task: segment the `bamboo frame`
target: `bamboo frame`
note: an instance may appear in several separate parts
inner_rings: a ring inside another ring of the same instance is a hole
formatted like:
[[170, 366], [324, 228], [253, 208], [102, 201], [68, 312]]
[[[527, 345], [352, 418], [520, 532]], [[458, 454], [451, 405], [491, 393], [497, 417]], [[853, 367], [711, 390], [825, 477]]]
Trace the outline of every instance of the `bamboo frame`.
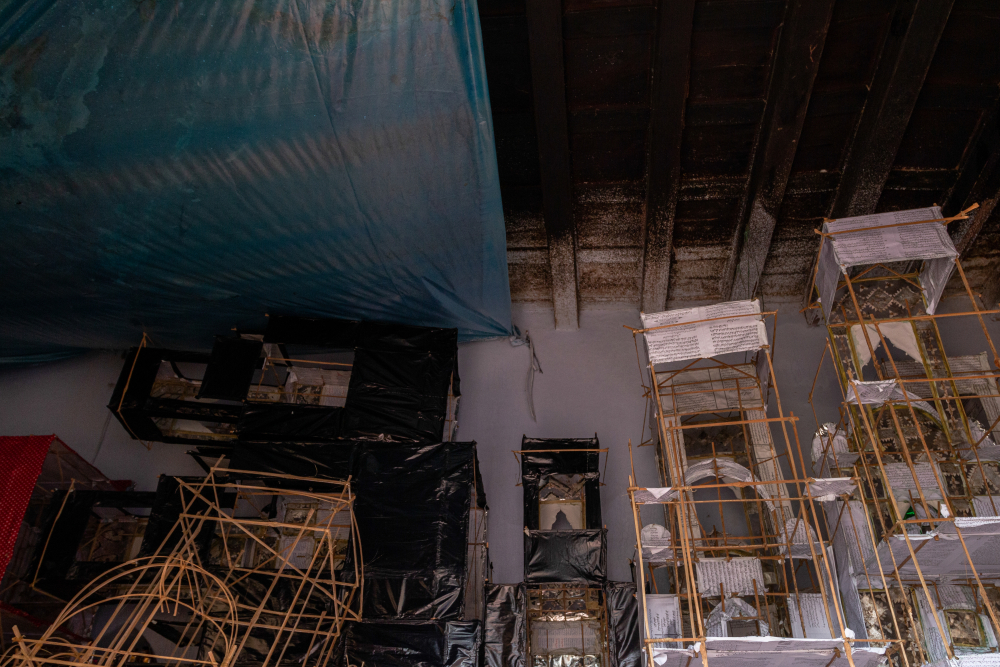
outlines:
[[[904, 637], [903, 620], [918, 633], [916, 646], [908, 646], [902, 655], [908, 666], [913, 659], [921, 663], [968, 654], [968, 647], [956, 644], [939, 614], [942, 608], [940, 584], [964, 586], [966, 599], [975, 601], [975, 614], [1000, 635], [1000, 616], [988, 593], [1000, 579], [996, 568], [985, 569], [981, 554], [1000, 545], [1000, 535], [977, 536], [979, 552], [971, 553], [959, 518], [986, 508], [986, 516], [1000, 515], [990, 479], [1000, 467], [995, 449], [1000, 431], [1000, 357], [982, 316], [993, 312], [979, 306], [959, 260], [955, 258], [956, 274], [970, 308], [956, 312], [928, 314], [912, 267], [896, 270], [892, 265], [872, 264], [856, 275], [842, 274], [827, 329], [829, 335], [809, 395], [818, 427], [821, 419], [813, 398], [828, 353], [844, 400], [835, 429], [847, 436], [848, 451], [843, 463], [834, 451], [834, 431], [819, 439], [813, 446], [832, 476], [850, 474], [862, 480], [861, 491], [843, 499], [842, 516], [850, 500], [855, 506], [833, 532], [844, 529], [856, 565], [859, 561], [870, 590], [899, 591], [906, 619], [899, 619], [891, 603], [894, 637]], [[947, 356], [937, 320], [964, 317], [980, 326], [992, 363]], [[862, 404], [855, 382], [870, 367], [876, 380], [895, 380], [903, 396], [880, 405]], [[921, 358], [906, 362], [888, 352], [901, 324], [906, 326]], [[970, 401], [981, 405], [988, 418], [982, 435], [975, 435], [967, 408]], [[866, 294], [877, 295], [881, 292], [896, 295], [873, 311]], [[902, 300], [893, 285], [911, 286], [912, 297]], [[942, 561], [942, 549], [950, 545], [954, 554]], [[934, 544], [934, 558], [925, 557], [925, 547]], [[887, 470], [890, 463], [896, 466], [891, 476]], [[909, 512], [922, 514], [908, 520]], [[929, 532], [933, 539], [917, 536]], [[979, 362], [978, 371], [968, 368]], [[993, 446], [987, 457], [985, 446]], [[976, 652], [990, 649], [984, 644]]]
[[[834, 569], [827, 556], [828, 548], [809, 485], [814, 479], [806, 476], [796, 429], [797, 416], [784, 412], [775, 379], [771, 345], [764, 345], [742, 364], [730, 363], [718, 358], [701, 358], [676, 364], [680, 367], [665, 372], [648, 365], [649, 383], [640, 360], [645, 399], [655, 401], [658, 436], [657, 451], [660, 481], [673, 492], [654, 502], [636, 496], [647, 489], [636, 483], [633, 462], [628, 492], [632, 506], [645, 635], [643, 649], [652, 665], [655, 647], [696, 648], [704, 667], [714, 662], [707, 649], [706, 605], [717, 604], [723, 612], [729, 595], [722, 585], [717, 593], [700, 590], [696, 564], [705, 557], [756, 557], [767, 577], [774, 579], [761, 590], [753, 579], [753, 595], [741, 594], [757, 613], [747, 619], [767, 623], [774, 634], [801, 627], [803, 638], [809, 639], [801, 603], [796, 620], [788, 617], [787, 599], [818, 592], [830, 637], [842, 639], [843, 644], [822, 660], [831, 661], [842, 654], [853, 667], [852, 648], [845, 635]], [[659, 591], [654, 572], [660, 568], [667, 568], [669, 593], [677, 595], [688, 636], [668, 638], [651, 635], [647, 610], [647, 564], [654, 588]], [[640, 504], [661, 505], [672, 544], [653, 562], [647, 562], [642, 543], [640, 511]], [[685, 439], [685, 431], [720, 429], [731, 431], [729, 450], [721, 452], [713, 438], [710, 452], [697, 452]], [[720, 535], [707, 534], [698, 518], [698, 508], [714, 506], [723, 525]], [[748, 534], [740, 534], [736, 526], [726, 526], [726, 504], [742, 506]], [[717, 483], [699, 483], [687, 477], [694, 463], [713, 473]], [[741, 464], [749, 475], [748, 479], [724, 478], [732, 464], [721, 465], [723, 459]], [[773, 388], [777, 417], [767, 417], [767, 398]], [[771, 321], [772, 341], [777, 312], [748, 315]], [[695, 492], [714, 490], [716, 498], [695, 497]], [[781, 451], [776, 448], [772, 427], [780, 432]], [[768, 383], [761, 383], [757, 369], [767, 370]], [[736, 497], [722, 498], [721, 489], [728, 488]], [[649, 329], [631, 329], [635, 338]], [[893, 645], [892, 639], [871, 644]]]
[[[0, 661], [0, 667], [83, 666], [125, 667], [129, 663], [149, 661], [169, 667], [229, 667], [247, 659], [260, 667], [278, 666], [291, 649], [302, 667], [326, 667], [344, 622], [361, 620], [363, 573], [350, 481], [336, 481], [213, 467], [206, 478], [196, 483], [178, 479], [181, 504], [178, 520], [154, 556], [128, 561], [101, 575], [76, 596], [39, 640], [28, 640], [15, 630], [16, 641]], [[59, 628], [99, 610], [111, 610], [109, 618], [87, 644], [73, 644], [58, 636]], [[183, 626], [170, 652], [152, 652], [144, 643], [148, 632], [158, 633], [153, 622]], [[283, 590], [281, 605], [272, 597]]]

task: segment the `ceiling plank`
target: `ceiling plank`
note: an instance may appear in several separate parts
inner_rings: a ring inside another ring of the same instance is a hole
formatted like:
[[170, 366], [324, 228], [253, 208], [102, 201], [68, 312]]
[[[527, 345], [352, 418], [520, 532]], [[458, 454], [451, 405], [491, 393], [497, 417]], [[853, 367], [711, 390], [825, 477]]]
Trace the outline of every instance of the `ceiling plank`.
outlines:
[[740, 216], [726, 268], [722, 278], [721, 293], [732, 299], [750, 299], [756, 291], [768, 255], [775, 226], [788, 183], [814, 83], [817, 75], [833, 11], [835, 0], [790, 0], [772, 71], [767, 104], [761, 126], [762, 135], [755, 156], [748, 187], [741, 203]]
[[836, 218], [864, 215], [874, 212], [894, 161], [955, 0], [900, 0], [893, 16], [874, 77], [843, 169], [839, 189], [829, 217]]
[[562, 1], [558, 0], [530, 0], [526, 4], [535, 119], [538, 141], [541, 174], [543, 214], [547, 233], [555, 325], [557, 329], [578, 329], [579, 300], [578, 295], [575, 225], [573, 219], [571, 161], [569, 142], [564, 63]]
[[989, 275], [985, 281], [980, 291], [982, 303], [987, 309], [996, 309], [1000, 304], [1000, 261], [996, 261], [992, 266]]
[[[883, 43], [877, 67], [841, 171], [841, 178], [827, 217], [838, 218], [869, 214], [874, 212], [880, 198], [939, 42], [955, 0], [898, 0]], [[809, 306], [813, 301], [813, 281], [818, 257], [814, 257], [802, 305]], [[807, 322], [812, 325], [820, 323], [819, 310], [814, 308], [805, 312]]]
[[653, 63], [647, 167], [647, 188], [642, 279], [641, 308], [645, 313], [665, 310], [669, 293], [674, 221], [680, 185], [681, 143], [683, 134], [691, 68], [691, 42], [693, 27], [695, 0], [661, 0], [658, 17], [656, 47]]
[[957, 181], [948, 196], [943, 206], [944, 215], [951, 216], [974, 204], [979, 204], [979, 208], [972, 212], [969, 219], [956, 221], [953, 228], [949, 230], [962, 257], [967, 257], [985, 222], [989, 219], [1000, 200], [1000, 109], [995, 107], [986, 113], [981, 128], [974, 139]]

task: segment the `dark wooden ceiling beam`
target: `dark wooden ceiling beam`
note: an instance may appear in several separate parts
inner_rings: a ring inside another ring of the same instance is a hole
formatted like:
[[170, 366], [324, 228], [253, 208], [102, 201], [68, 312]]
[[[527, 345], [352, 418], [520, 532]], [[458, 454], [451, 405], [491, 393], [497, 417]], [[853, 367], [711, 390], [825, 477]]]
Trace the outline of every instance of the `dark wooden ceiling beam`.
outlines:
[[756, 291], [765, 265], [777, 219], [784, 197], [830, 24], [835, 0], [790, 0], [772, 69], [767, 105], [762, 119], [760, 139], [755, 154], [748, 186], [741, 204], [739, 220], [721, 285], [721, 293], [731, 299], [749, 299]]
[[645, 210], [641, 302], [643, 312], [657, 312], [665, 309], [668, 297], [672, 254], [674, 221], [681, 178], [680, 169], [681, 149], [689, 87], [691, 64], [691, 42], [693, 27], [695, 0], [661, 0], [657, 20], [656, 50], [653, 62], [647, 168], [647, 194]]
[[987, 277], [979, 291], [981, 295], [981, 300], [987, 309], [995, 309], [1000, 307], [1000, 260], [994, 262]]
[[[943, 208], [945, 215], [951, 215], [978, 202], [979, 208], [971, 213], [970, 219], [955, 222], [950, 232], [963, 259], [969, 255], [983, 227], [994, 214], [1000, 201], [1000, 106], [996, 106], [987, 114], [964, 164], [956, 185], [949, 194]], [[996, 308], [1000, 299], [1000, 260], [995, 260], [980, 290], [983, 302], [987, 308]]]
[[979, 204], [979, 208], [972, 212], [969, 219], [954, 222], [950, 232], [962, 257], [967, 256], [984, 224], [993, 213], [1000, 198], [1000, 110], [996, 106], [987, 113], [969, 149], [958, 179], [943, 205], [943, 211], [946, 216], [951, 216], [975, 203]]
[[897, 4], [862, 113], [844, 165], [840, 185], [829, 216], [835, 218], [865, 215], [874, 212], [891, 169], [955, 0], [900, 0]]
[[577, 329], [579, 305], [576, 260], [576, 236], [573, 215], [571, 157], [569, 147], [563, 40], [562, 0], [529, 0], [526, 4], [535, 119], [538, 140], [541, 175], [543, 216], [547, 233], [555, 325], [557, 329]]

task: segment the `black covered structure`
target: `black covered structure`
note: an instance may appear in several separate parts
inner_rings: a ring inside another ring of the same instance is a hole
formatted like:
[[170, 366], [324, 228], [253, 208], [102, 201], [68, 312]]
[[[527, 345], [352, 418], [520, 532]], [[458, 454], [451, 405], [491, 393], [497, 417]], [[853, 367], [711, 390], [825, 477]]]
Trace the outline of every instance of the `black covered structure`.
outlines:
[[481, 609], [466, 608], [466, 591], [470, 585], [481, 586], [483, 581], [473, 582], [470, 573], [484, 571], [482, 564], [471, 562], [472, 558], [486, 559], [485, 547], [472, 551], [468, 548], [475, 510], [486, 512], [486, 501], [478, 466], [475, 443], [446, 442], [419, 446], [368, 442], [336, 443], [284, 443], [238, 442], [233, 452], [233, 468], [335, 479], [351, 478], [356, 500], [354, 513], [362, 543], [365, 576], [363, 617], [367, 619], [460, 620], [481, 617]]
[[148, 527], [147, 515], [154, 506], [157, 494], [145, 492], [97, 490], [54, 491], [42, 517], [40, 534], [46, 536], [36, 544], [29, 569], [33, 587], [58, 598], [68, 600], [98, 575], [138, 555]]
[[[474, 443], [452, 442], [459, 391], [456, 331], [379, 323], [272, 316], [264, 333], [217, 337], [211, 355], [157, 349], [143, 345], [129, 352], [109, 407], [137, 440], [197, 444], [191, 454], [204, 468], [226, 459], [231, 469], [335, 480], [350, 479], [364, 574], [363, 621], [346, 623], [334, 652], [336, 664], [411, 667], [476, 667], [482, 660], [484, 589], [487, 568], [486, 503]], [[152, 554], [168, 534], [180, 511], [176, 480], [163, 477], [157, 492], [141, 552]], [[290, 489], [299, 482], [285, 480]], [[353, 572], [348, 562], [342, 571]]]
[[483, 655], [484, 667], [556, 667], [584, 664], [600, 667], [640, 667], [641, 658], [636, 589], [632, 582], [607, 582], [606, 553], [606, 531], [602, 523], [599, 462], [602, 451], [596, 436], [591, 439], [537, 439], [524, 437], [519, 451], [524, 499], [524, 584], [490, 584], [486, 586]]
[[[599, 465], [600, 445], [596, 436], [591, 439], [539, 439], [523, 437], [521, 449], [521, 474], [524, 497], [524, 573], [525, 583], [565, 582], [599, 584], [606, 580], [606, 532], [602, 526]], [[551, 506], [554, 512], [545, 512]]]
[[263, 335], [217, 336], [211, 354], [161, 349], [142, 345], [128, 352], [109, 407], [133, 438], [150, 442], [203, 444], [207, 442], [231, 444], [234, 440], [293, 441], [369, 440], [432, 443], [451, 439], [456, 400], [460, 394], [457, 364], [457, 330], [369, 322], [272, 316]]

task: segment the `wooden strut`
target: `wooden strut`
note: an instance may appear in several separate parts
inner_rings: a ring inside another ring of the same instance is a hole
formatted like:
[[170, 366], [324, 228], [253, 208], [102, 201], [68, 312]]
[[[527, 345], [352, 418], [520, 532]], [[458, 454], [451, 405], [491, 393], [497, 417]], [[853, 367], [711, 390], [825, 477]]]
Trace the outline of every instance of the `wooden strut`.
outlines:
[[[815, 233], [825, 237], [829, 237], [847, 233], [867, 232], [875, 230], [939, 222], [946, 226], [954, 221], [968, 219], [968, 213], [978, 208], [980, 204], [976, 203], [969, 207], [954, 216], [942, 218], [927, 219], [923, 220], [889, 224], [869, 227], [842, 230], [831, 232], [823, 232], [819, 230], [814, 230]], [[833, 222], [839, 219], [832, 219], [827, 222]]]
[[779, 311], [764, 311], [757, 313], [751, 313], [735, 314], [726, 316], [687, 321], [647, 328], [636, 328], [626, 325], [622, 326], [636, 334], [676, 327], [681, 326], [688, 326], [701, 323], [724, 320], [729, 320], [747, 317], [753, 317], [759, 319], [769, 315], [776, 316]]
[[[217, 463], [199, 484], [178, 480], [181, 496], [179, 518], [163, 543], [175, 545], [156, 554], [123, 563], [97, 577], [74, 597], [39, 639], [27, 640], [15, 631], [19, 652], [7, 655], [2, 667], [93, 667], [122, 667], [138, 658], [169, 667], [232, 667], [251, 633], [263, 630], [275, 632], [261, 667], [275, 667], [282, 663], [295, 635], [310, 635], [310, 649], [300, 662], [303, 667], [326, 667], [345, 620], [359, 620], [363, 591], [363, 570], [350, 482], [219, 468]], [[159, 613], [181, 618], [184, 627], [170, 654], [150, 655], [136, 645]], [[58, 629], [83, 613], [89, 613], [99, 605], [110, 610], [110, 618], [88, 643], [73, 644], [57, 636]], [[312, 504], [302, 521], [272, 520], [260, 512], [281, 495]], [[335, 537], [348, 536], [354, 552], [354, 581], [350, 583], [336, 579]], [[203, 566], [197, 538], [212, 524], [223, 551], [213, 569], [222, 571], [217, 577]], [[229, 588], [251, 577], [272, 579], [266, 593], [256, 602], [235, 598]], [[231, 517], [219, 501], [222, 494], [232, 492], [250, 508], [259, 497], [258, 518]], [[267, 610], [268, 599], [279, 581], [291, 582], [292, 598], [284, 611]], [[245, 544], [256, 544], [254, 565], [242, 566], [245, 547], [233, 546], [233, 529]], [[308, 565], [297, 565], [296, 546], [309, 538], [314, 546]], [[304, 482], [323, 491], [290, 489], [283, 486], [284, 481]], [[307, 610], [312, 599], [324, 607], [318, 615]], [[189, 655], [196, 639], [203, 648], [196, 658]], [[275, 532], [274, 544], [262, 540], [264, 530]], [[226, 475], [243, 474], [248, 482], [237, 481]], [[237, 560], [229, 551], [239, 548]]]

